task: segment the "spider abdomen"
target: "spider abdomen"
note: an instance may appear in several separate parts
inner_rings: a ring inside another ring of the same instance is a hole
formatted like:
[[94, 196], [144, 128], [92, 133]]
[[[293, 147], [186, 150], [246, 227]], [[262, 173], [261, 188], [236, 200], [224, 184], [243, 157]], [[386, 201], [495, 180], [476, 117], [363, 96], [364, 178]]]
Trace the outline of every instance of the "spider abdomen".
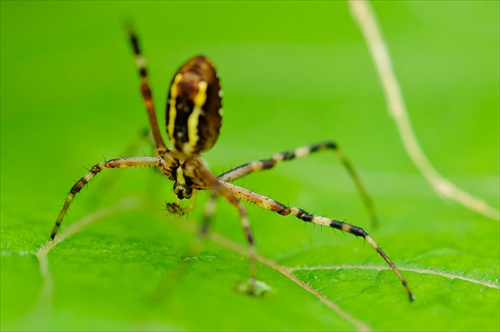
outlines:
[[187, 156], [192, 156], [208, 150], [214, 145], [218, 138], [222, 121], [221, 112], [222, 107], [219, 78], [215, 69], [206, 56], [199, 55], [192, 58], [179, 68], [171, 83], [167, 103], [166, 119], [167, 133], [173, 149]]

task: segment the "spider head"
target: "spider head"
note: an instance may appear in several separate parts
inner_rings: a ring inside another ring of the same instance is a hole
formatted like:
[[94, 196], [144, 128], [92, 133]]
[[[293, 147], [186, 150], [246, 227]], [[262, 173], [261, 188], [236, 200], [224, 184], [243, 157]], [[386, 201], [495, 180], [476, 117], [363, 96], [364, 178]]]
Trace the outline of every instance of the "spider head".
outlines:
[[175, 169], [173, 173], [174, 179], [174, 183], [173, 190], [176, 196], [180, 199], [188, 199], [192, 196], [193, 192], [193, 183], [192, 179], [188, 176], [184, 175], [183, 165], [181, 165], [176, 169]]

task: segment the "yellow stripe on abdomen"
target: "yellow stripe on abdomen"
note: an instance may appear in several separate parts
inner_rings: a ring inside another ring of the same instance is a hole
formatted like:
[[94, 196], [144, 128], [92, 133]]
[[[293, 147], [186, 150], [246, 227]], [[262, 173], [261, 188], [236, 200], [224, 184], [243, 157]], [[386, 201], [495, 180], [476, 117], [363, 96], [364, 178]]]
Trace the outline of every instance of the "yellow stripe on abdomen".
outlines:
[[190, 154], [195, 150], [200, 138], [199, 136], [198, 129], [199, 119], [203, 112], [202, 107], [205, 102], [207, 97], [206, 93], [207, 87], [207, 82], [201, 81], [198, 84], [198, 92], [194, 99], [194, 108], [187, 121], [188, 131], [188, 137], [189, 151], [185, 151], [187, 146], [185, 144], [182, 152]]
[[175, 102], [178, 94], [178, 87], [177, 89], [178, 84], [182, 78], [182, 74], [177, 74], [174, 79], [174, 81], [171, 86], [170, 91], [169, 107], [167, 117], [168, 115], [168, 120], [167, 133], [172, 146], [175, 146], [175, 139], [174, 134], [176, 115], [177, 115], [176, 104]]

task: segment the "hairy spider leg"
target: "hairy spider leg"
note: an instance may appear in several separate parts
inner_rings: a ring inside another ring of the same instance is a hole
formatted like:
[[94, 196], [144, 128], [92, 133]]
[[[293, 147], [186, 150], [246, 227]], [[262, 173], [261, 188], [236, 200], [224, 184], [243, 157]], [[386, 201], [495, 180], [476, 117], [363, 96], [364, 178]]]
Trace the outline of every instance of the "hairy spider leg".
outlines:
[[93, 166], [88, 173], [85, 174], [71, 189], [61, 210], [51, 234], [51, 241], [55, 238], [57, 232], [68, 209], [76, 194], [80, 192], [83, 187], [99, 173], [104, 169], [108, 168], [110, 169], [115, 168], [138, 167], [142, 166], [153, 167], [161, 167], [166, 170], [168, 167], [167, 163], [163, 159], [155, 157], [131, 157], [129, 158], [119, 158], [101, 162]]
[[130, 26], [128, 29], [130, 41], [131, 41], [136, 59], [136, 65], [141, 79], [140, 88], [145, 106], [148, 116], [153, 137], [158, 155], [163, 156], [168, 150], [165, 144], [160, 131], [153, 100], [146, 67], [146, 61], [140, 50], [137, 36], [133, 29]]
[[[118, 156], [130, 156], [137, 155], [139, 152], [141, 147], [147, 143], [147, 149], [155, 150], [153, 139], [150, 133], [149, 128], [144, 128], [136, 133], [136, 137], [132, 139], [129, 143], [122, 151]], [[102, 198], [114, 185], [119, 178], [119, 176], [114, 177], [107, 177], [101, 180], [99, 184], [101, 189], [99, 189], [99, 195], [94, 195], [90, 196], [88, 201], [90, 206], [96, 206]]]
[[372, 201], [350, 161], [345, 156], [339, 146], [334, 141], [327, 141], [316, 144], [302, 147], [300, 147], [292, 151], [278, 153], [273, 155], [271, 159], [252, 161], [237, 167], [224, 173], [217, 178], [221, 181], [228, 182], [229, 183], [249, 174], [273, 168], [281, 161], [286, 161], [310, 155], [311, 153], [329, 150], [333, 150], [339, 158], [342, 164], [346, 169], [354, 182], [361, 196], [366, 209], [368, 213], [373, 227], [378, 225], [377, 217], [375, 211]]
[[300, 208], [292, 206], [287, 206], [273, 199], [230, 183], [224, 183], [225, 188], [226, 187], [238, 198], [260, 206], [265, 209], [275, 212], [283, 216], [292, 215], [304, 221], [341, 230], [359, 237], [363, 237], [378, 253], [383, 258], [396, 274], [404, 287], [405, 288], [410, 300], [413, 301], [414, 297], [405, 279], [395, 265], [390, 259], [371, 237], [362, 228], [346, 223], [325, 217], [313, 215]]
[[257, 253], [255, 243], [246, 209], [234, 192], [227, 187], [227, 183], [219, 181], [214, 174], [205, 167], [202, 167], [200, 171], [202, 177], [210, 180], [210, 182], [212, 193], [210, 198], [207, 202], [205, 208], [205, 214], [202, 226], [200, 230], [200, 234], [202, 237], [206, 236], [213, 215], [215, 211], [216, 199], [219, 195], [223, 196], [226, 200], [236, 208], [237, 208], [240, 215], [241, 223], [249, 248], [250, 256], [249, 254], [250, 274], [250, 287], [249, 292], [254, 295], [256, 291], [256, 255]]

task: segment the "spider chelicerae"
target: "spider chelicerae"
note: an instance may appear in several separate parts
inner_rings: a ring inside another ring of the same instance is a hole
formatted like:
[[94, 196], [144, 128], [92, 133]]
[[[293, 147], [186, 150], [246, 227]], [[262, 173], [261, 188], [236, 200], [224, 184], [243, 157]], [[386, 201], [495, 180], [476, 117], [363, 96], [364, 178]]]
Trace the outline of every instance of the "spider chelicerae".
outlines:
[[[247, 201], [284, 216], [292, 215], [304, 221], [341, 230], [365, 239], [391, 267], [405, 288], [410, 300], [414, 299], [405, 279], [391, 260], [370, 236], [360, 227], [336, 220], [311, 214], [300, 208], [292, 206], [287, 206], [273, 199], [230, 183], [249, 174], [275, 167], [278, 163], [306, 156], [315, 152], [331, 150], [335, 152], [353, 180], [373, 221], [376, 220], [372, 204], [354, 169], [337, 144], [331, 141], [298, 148], [292, 151], [278, 153], [267, 159], [249, 162], [216, 176], [210, 171], [200, 153], [210, 150], [218, 139], [222, 117], [222, 94], [218, 74], [209, 59], [202, 55], [195, 56], [182, 65], [174, 76], [168, 94], [166, 110], [166, 130], [172, 149], [167, 148], [160, 132], [148, 79], [145, 59], [141, 53], [137, 36], [133, 29], [129, 28], [129, 37], [134, 51], [141, 82], [140, 88], [149, 120], [156, 153], [156, 157], [129, 157], [113, 159], [96, 164], [72, 187], [63, 207], [60, 212], [51, 234], [51, 240], [54, 239], [69, 206], [76, 194], [95, 176], [104, 169], [135, 167], [155, 167], [174, 182], [173, 191], [177, 197], [175, 202], [167, 203], [168, 212], [182, 215], [188, 213], [194, 206], [197, 190], [211, 190], [211, 195], [206, 204], [205, 215], [200, 234], [206, 234], [210, 221], [215, 209], [216, 198], [221, 195], [238, 210], [243, 228], [250, 250], [250, 268], [249, 293], [256, 294], [256, 251], [254, 240], [246, 210], [240, 200]], [[181, 204], [182, 199], [191, 199], [190, 204], [185, 209]]]

